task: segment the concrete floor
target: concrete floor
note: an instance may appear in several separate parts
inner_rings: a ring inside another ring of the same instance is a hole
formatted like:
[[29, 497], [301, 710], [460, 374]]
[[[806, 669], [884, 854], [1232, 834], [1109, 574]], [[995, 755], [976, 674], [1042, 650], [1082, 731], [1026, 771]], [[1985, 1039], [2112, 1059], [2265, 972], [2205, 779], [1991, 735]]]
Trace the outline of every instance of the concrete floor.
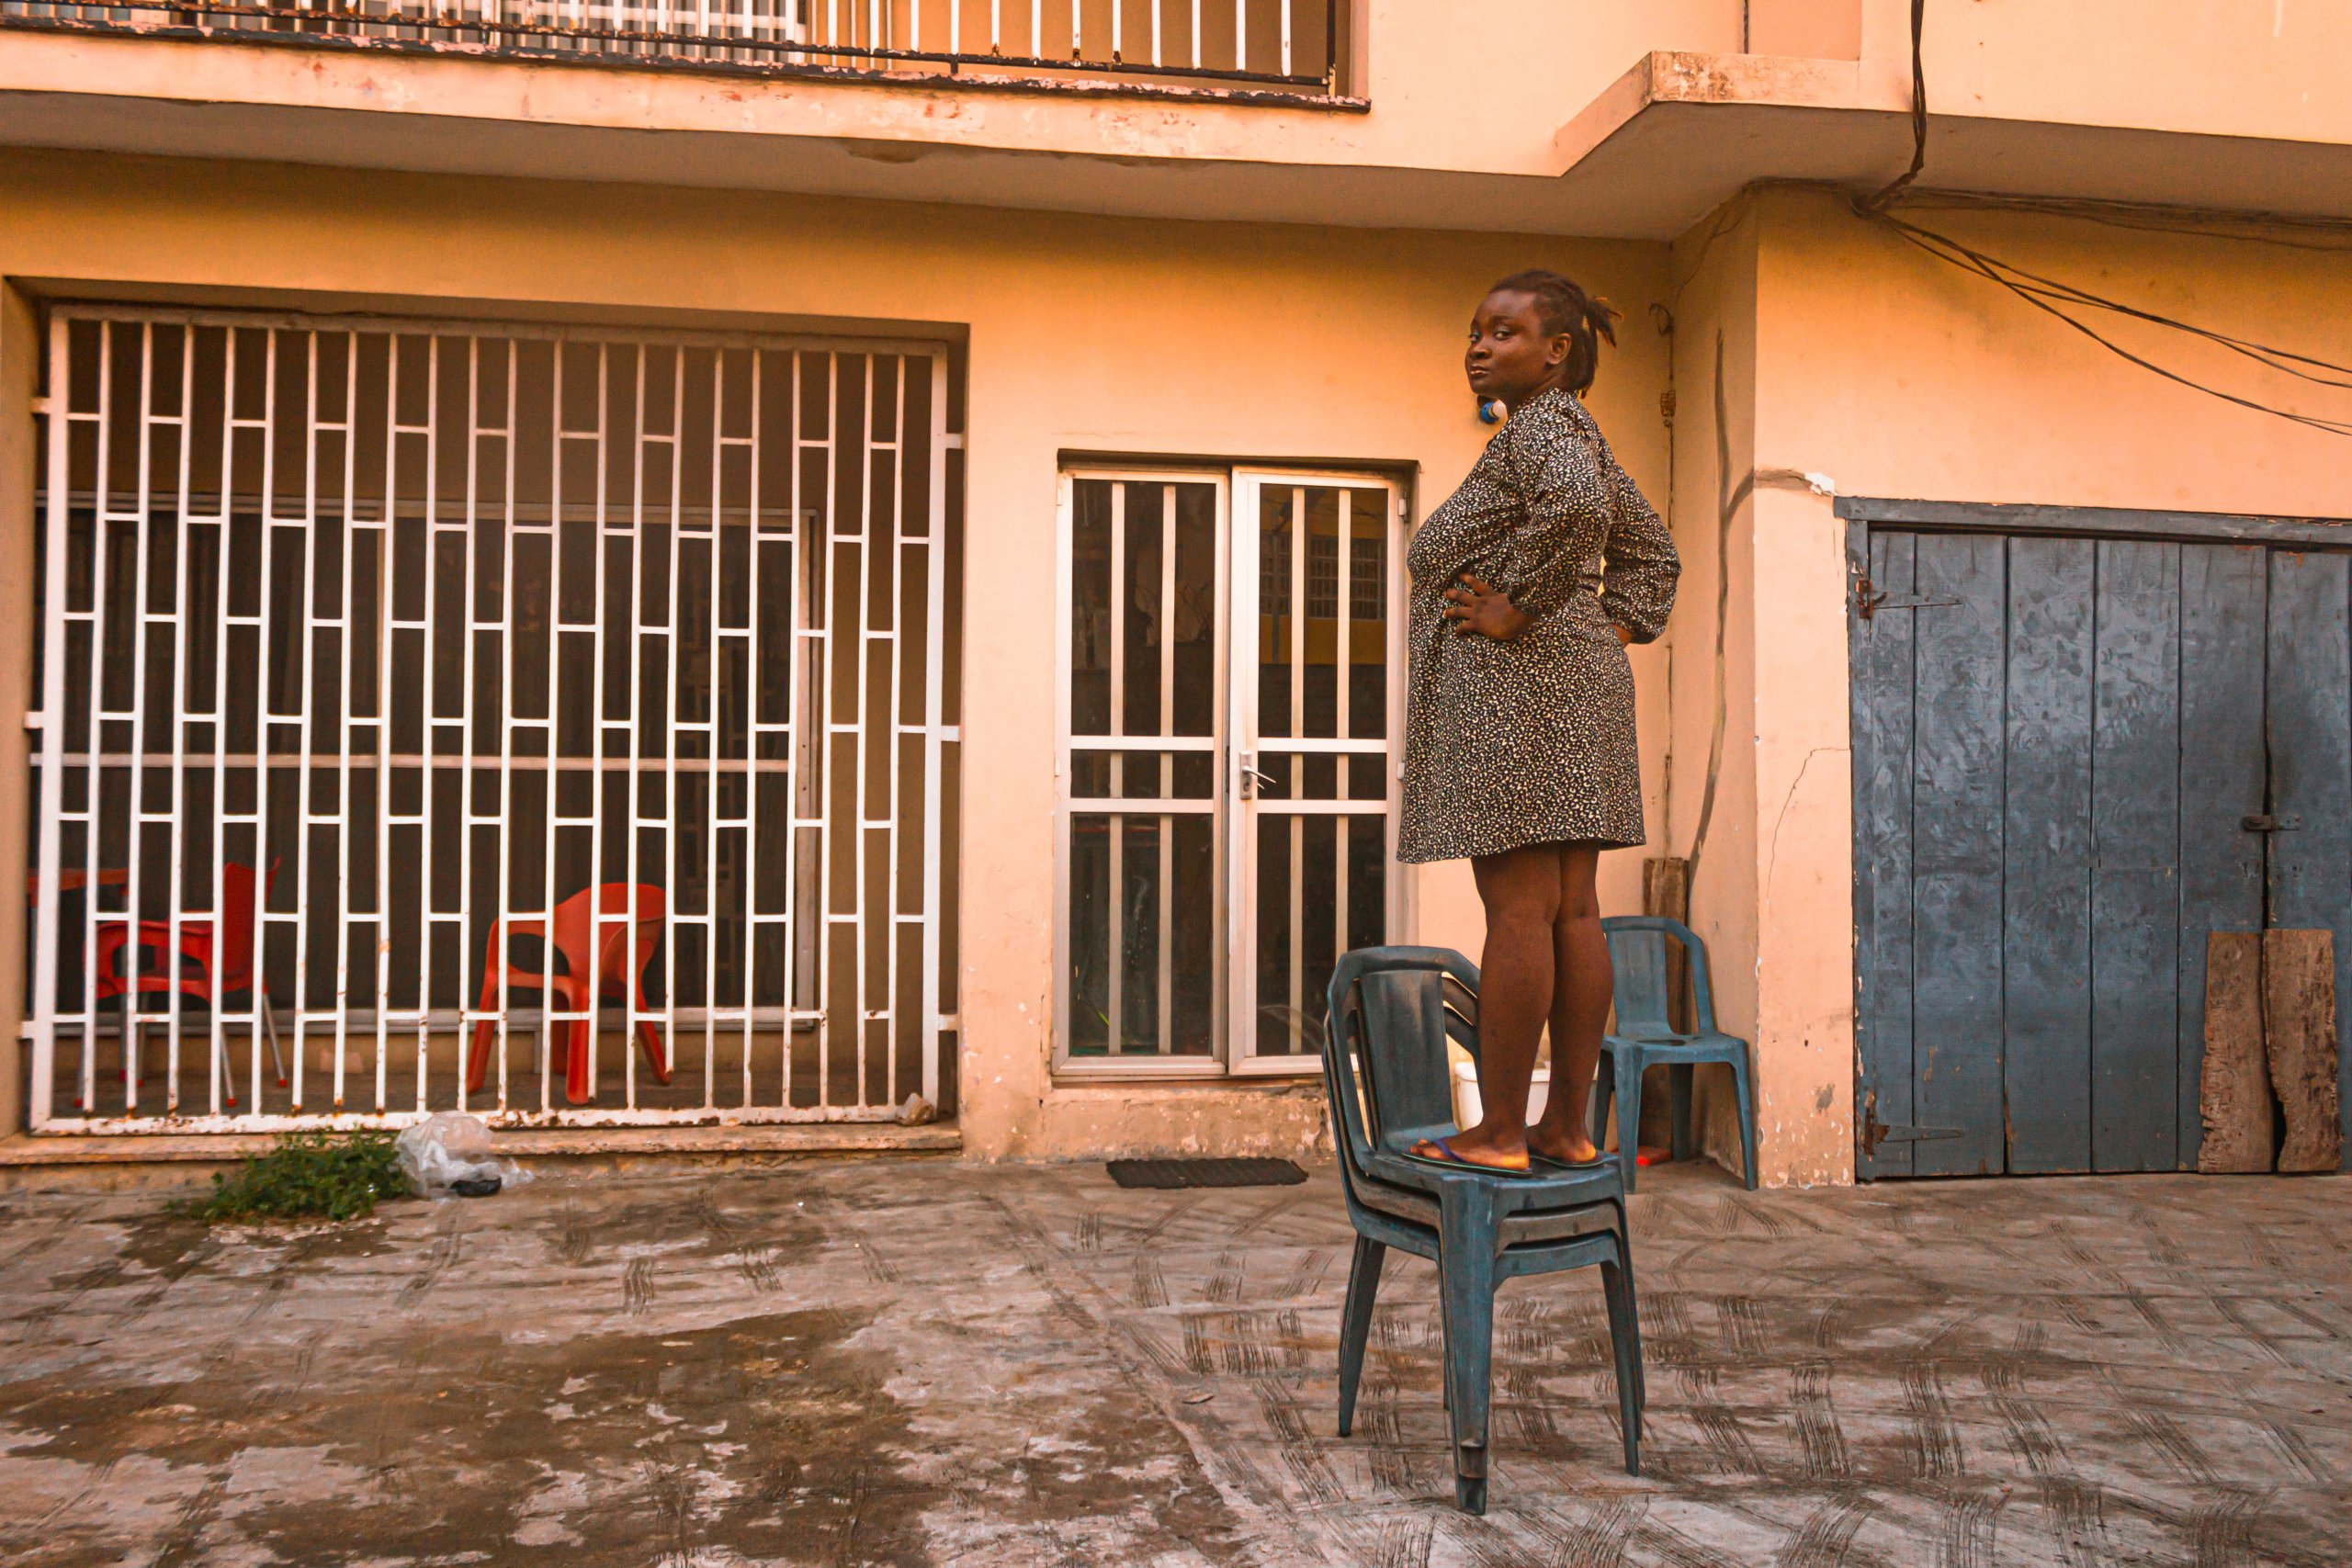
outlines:
[[1034, 1169], [848, 1161], [738, 1174], [549, 1179], [491, 1201], [398, 1204], [349, 1227], [207, 1233], [164, 1216], [155, 1196], [13, 1192], [0, 1203], [0, 1561], [12, 1564], [366, 1563], [1339, 1565], [1592, 1568], [1612, 1563], [1984, 1568], [2005, 1565], [2352, 1563], [2352, 1179], [2052, 1179], [1747, 1195], [1710, 1170], [1662, 1171], [1634, 1207], [1651, 1396], [1645, 1477], [1620, 1472], [1599, 1294], [1589, 1276], [1508, 1285], [1498, 1311], [1493, 1512], [1478, 1520], [1453, 1510], [1430, 1267], [1392, 1263], [1354, 1438], [1333, 1437], [1335, 1327], [1350, 1236], [1329, 1170], [1304, 1187], [1175, 1194], [1117, 1190], [1097, 1166]]

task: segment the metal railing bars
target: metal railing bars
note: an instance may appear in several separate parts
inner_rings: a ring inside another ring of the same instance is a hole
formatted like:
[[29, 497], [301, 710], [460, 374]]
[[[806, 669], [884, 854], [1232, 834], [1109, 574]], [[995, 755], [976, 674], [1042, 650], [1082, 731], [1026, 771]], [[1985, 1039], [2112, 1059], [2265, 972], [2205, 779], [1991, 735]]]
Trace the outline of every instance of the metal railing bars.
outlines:
[[[864, 74], [918, 65], [944, 68], [919, 74], [958, 79], [1039, 76], [1050, 81], [1099, 78], [1142, 86], [1153, 80], [1285, 90], [1299, 96], [1334, 96], [1340, 92], [1337, 4], [1320, 6], [1324, 59], [1321, 72], [1295, 71], [1297, 8], [1314, 0], [1256, 0], [1275, 37], [1264, 48], [1281, 62], [1277, 71], [1250, 69], [1252, 0], [1237, 0], [1232, 65], [1206, 65], [1199, 5], [1193, 6], [1188, 65], [1163, 60], [1160, 6], [1154, 0], [1152, 57], [1136, 62], [1125, 58], [1124, 6], [1112, 5], [1103, 54], [1088, 55], [1084, 7], [1071, 6], [1070, 54], [1046, 52], [1042, 6], [1030, 6], [1029, 52], [1004, 53], [1001, 6], [991, 4], [988, 51], [888, 44], [872, 28], [865, 40], [842, 41], [841, 17], [828, 13], [829, 42], [776, 30], [780, 18], [748, 10], [701, 9], [707, 30], [543, 21], [435, 8], [366, 10], [345, 6], [243, 4], [237, 0], [109, 0], [104, 5], [56, 0], [0, 0], [0, 25], [183, 34], [191, 30], [230, 41], [403, 47], [481, 44], [515, 56], [595, 63], [730, 64], [782, 69], [850, 70]], [[672, 8], [611, 0], [578, 9], [620, 15]], [[121, 21], [123, 13], [152, 13], [170, 19], [151, 25]], [[956, 6], [946, 17], [951, 37], [962, 37], [962, 11]], [[919, 35], [922, 9], [916, 4], [910, 17]]]

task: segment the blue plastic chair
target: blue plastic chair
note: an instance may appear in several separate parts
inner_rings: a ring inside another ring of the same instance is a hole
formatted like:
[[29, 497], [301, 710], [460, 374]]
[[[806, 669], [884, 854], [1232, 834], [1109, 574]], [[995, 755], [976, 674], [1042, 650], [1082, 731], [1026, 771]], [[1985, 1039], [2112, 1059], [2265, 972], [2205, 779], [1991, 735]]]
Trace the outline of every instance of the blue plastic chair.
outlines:
[[[1654, 1064], [1669, 1066], [1671, 1154], [1679, 1161], [1695, 1155], [1690, 1112], [1694, 1065], [1724, 1063], [1733, 1068], [1746, 1182], [1749, 1190], [1758, 1187], [1749, 1044], [1718, 1031], [1713, 1015], [1707, 954], [1702, 942], [1681, 922], [1660, 917], [1616, 917], [1601, 920], [1614, 969], [1615, 1029], [1604, 1037], [1598, 1086], [1591, 1104], [1592, 1137], [1597, 1144], [1605, 1141], [1608, 1106], [1613, 1093], [1618, 1128], [1618, 1156], [1625, 1191], [1635, 1190], [1639, 1111], [1644, 1070]], [[1668, 938], [1680, 942], [1690, 964], [1694, 1031], [1677, 1032], [1670, 1021]]]
[[1343, 1190], [1356, 1238], [1341, 1325], [1338, 1433], [1350, 1435], [1382, 1262], [1390, 1247], [1438, 1262], [1445, 1346], [1445, 1387], [1460, 1506], [1473, 1514], [1486, 1511], [1494, 1294], [1503, 1280], [1598, 1265], [1601, 1271], [1615, 1364], [1626, 1470], [1638, 1475], [1641, 1412], [1645, 1402], [1629, 1236], [1619, 1174], [1609, 1165], [1533, 1179], [1450, 1170], [1402, 1157], [1416, 1140], [1454, 1132], [1446, 1041], [1450, 1035], [1477, 1057], [1476, 969], [1460, 954], [1442, 949], [1384, 946], [1348, 953], [1330, 976], [1325, 1067]]

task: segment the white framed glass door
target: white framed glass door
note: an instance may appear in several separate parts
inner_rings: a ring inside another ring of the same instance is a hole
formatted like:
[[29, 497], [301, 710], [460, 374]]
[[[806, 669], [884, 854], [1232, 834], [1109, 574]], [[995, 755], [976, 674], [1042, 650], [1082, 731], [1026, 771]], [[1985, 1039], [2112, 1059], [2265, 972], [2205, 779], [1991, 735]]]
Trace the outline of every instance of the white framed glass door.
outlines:
[[1395, 575], [1401, 533], [1399, 494], [1390, 483], [1367, 476], [1247, 472], [1236, 475], [1232, 623], [1238, 628], [1230, 688], [1232, 828], [1228, 835], [1232, 919], [1229, 1058], [1236, 1072], [1304, 1071], [1318, 1065], [1328, 981], [1339, 956], [1351, 948], [1385, 942], [1401, 923], [1393, 853], [1397, 784], [1394, 739], [1401, 729], [1402, 637]]
[[1065, 473], [1061, 492], [1057, 1067], [1143, 1077], [1313, 1071], [1319, 1058], [1323, 988], [1340, 952], [1388, 940], [1402, 928], [1401, 884], [1391, 869], [1402, 641], [1395, 604], [1401, 512], [1396, 488], [1369, 476], [1245, 471], [1234, 474], [1090, 468]]

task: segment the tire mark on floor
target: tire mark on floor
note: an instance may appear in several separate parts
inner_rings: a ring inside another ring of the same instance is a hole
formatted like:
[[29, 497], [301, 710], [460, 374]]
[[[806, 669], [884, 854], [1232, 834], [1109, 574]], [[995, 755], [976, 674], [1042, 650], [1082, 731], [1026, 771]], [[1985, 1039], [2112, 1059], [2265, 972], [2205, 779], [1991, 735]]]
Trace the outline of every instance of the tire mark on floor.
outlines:
[[1073, 1228], [1071, 1239], [1072, 1251], [1081, 1254], [1091, 1254], [1099, 1251], [1101, 1244], [1101, 1212], [1090, 1210], [1080, 1216]]
[[869, 1280], [876, 1284], [892, 1285], [899, 1282], [899, 1277], [897, 1268], [868, 1239], [859, 1238], [854, 1244], [858, 1250], [863, 1267]]
[[624, 1311], [626, 1315], [635, 1316], [644, 1315], [651, 1307], [655, 1298], [654, 1266], [650, 1256], [640, 1256], [631, 1259], [626, 1267], [623, 1280]]
[[2125, 1426], [2141, 1445], [2163, 1457], [2184, 1480], [2201, 1487], [2211, 1487], [2218, 1481], [2210, 1460], [2186, 1429], [2165, 1411], [2142, 1406], [2125, 1411]]
[[1243, 1255], [1238, 1247], [1230, 1244], [1220, 1250], [1216, 1259], [1216, 1270], [1207, 1287], [1206, 1297], [1210, 1302], [1229, 1304], [1238, 1303], [1243, 1299]]
[[1401, 1426], [1400, 1389], [1393, 1378], [1383, 1375], [1376, 1378], [1368, 1376], [1360, 1388], [1360, 1422], [1368, 1428], [1373, 1444], [1368, 1464], [1374, 1483], [1398, 1498], [1415, 1498], [1419, 1491], [1413, 1472], [1411, 1455], [1404, 1441]]
[[2256, 1421], [2272, 1447], [2295, 1468], [2314, 1482], [2331, 1485], [2335, 1478], [2329, 1468], [2322, 1463], [2297, 1429], [2280, 1421], [2267, 1418]]
[[1842, 1568], [1848, 1563], [1855, 1537], [1874, 1508], [1868, 1498], [1860, 1490], [1849, 1488], [1830, 1495], [1805, 1520], [1792, 1541], [1776, 1561], [1780, 1568]]
[[1560, 1431], [1555, 1416], [1555, 1407], [1544, 1386], [1541, 1372], [1535, 1366], [1524, 1362], [1506, 1365], [1499, 1381], [1501, 1387], [1500, 1413], [1510, 1421], [1521, 1447], [1540, 1458], [1555, 1461], [1575, 1459], [1577, 1447]]
[[705, 1187], [688, 1207], [688, 1216], [697, 1224], [717, 1248], [731, 1258], [737, 1270], [756, 1293], [768, 1294], [779, 1289], [772, 1260], [773, 1248], [751, 1229], [718, 1206], [713, 1189]]
[[2195, 1568], [2254, 1568], [2256, 1561], [2250, 1514], [2263, 1499], [2262, 1495], [2241, 1488], [2230, 1488], [2193, 1512], [2188, 1529], [2195, 1547]]
[[1696, 1364], [1705, 1359], [1699, 1348], [1684, 1295], [1675, 1292], [1652, 1292], [1639, 1297], [1642, 1333], [1650, 1362], [1658, 1365]]
[[1924, 1354], [1905, 1358], [1899, 1366], [1909, 1455], [1916, 1473], [1926, 1478], [1951, 1478], [1962, 1472], [1962, 1459], [1948, 1400], [1934, 1357]]
[[1261, 1416], [1272, 1432], [1286, 1468], [1310, 1504], [1328, 1506], [1344, 1501], [1347, 1495], [1323, 1457], [1307, 1427], [1294, 1393], [1281, 1378], [1261, 1375], [1252, 1381]]
[[1716, 1369], [1709, 1366], [1688, 1366], [1679, 1370], [1678, 1376], [1693, 1421], [1704, 1443], [1721, 1467], [1741, 1476], [1762, 1477], [1768, 1473], [1750, 1438], [1740, 1426], [1736, 1413], [1723, 1401]]
[[1529, 1522], [1551, 1549], [1551, 1568], [1623, 1568], [1631, 1540], [1643, 1523], [1649, 1505], [1647, 1497], [1604, 1499], [1585, 1509], [1571, 1519], [1565, 1519], [1549, 1507], [1539, 1510]]
[[1372, 1568], [1428, 1568], [1435, 1529], [1435, 1517], [1405, 1516], [1387, 1518], [1382, 1523], [1369, 1560]]
[[1277, 1292], [1282, 1298], [1294, 1300], [1316, 1294], [1320, 1289], [1335, 1259], [1335, 1250], [1328, 1247], [1312, 1247], [1302, 1255], [1290, 1276]]
[[1792, 1369], [1793, 1409], [1798, 1430], [1802, 1470], [1806, 1478], [1823, 1480], [1842, 1478], [1851, 1474], [1851, 1459], [1829, 1393], [1833, 1365], [1825, 1359], [1799, 1363]]
[[1736, 1362], [1759, 1360], [1765, 1357], [1768, 1336], [1759, 1308], [1753, 1297], [1734, 1293], [1715, 1297], [1714, 1305], [1730, 1359]]
[[2126, 1288], [2120, 1294], [2159, 1341], [2169, 1349], [2179, 1351], [2187, 1348], [2184, 1338], [2146, 1293], [2135, 1288]]
[[2030, 1472], [2038, 1476], [2051, 1475], [2064, 1456], [2064, 1446], [2028, 1393], [2025, 1380], [2030, 1364], [2038, 1359], [2042, 1340], [2039, 1324], [2023, 1325], [2009, 1353], [1982, 1359], [1975, 1365], [1976, 1375], [2003, 1426], [2010, 1449]]
[[1127, 1238], [1130, 1245], [1140, 1247], [1152, 1244], [1172, 1224], [1192, 1212], [1203, 1201], [1200, 1195], [1193, 1195], [1169, 1206], [1148, 1224]]
[[560, 1262], [570, 1267], [578, 1267], [587, 1262], [593, 1254], [595, 1241], [595, 1233], [582, 1205], [575, 1201], [567, 1201], [560, 1211], [556, 1230], [555, 1256]]
[[2236, 1298], [2214, 1294], [2211, 1299], [2217, 1313], [2237, 1331], [2236, 1336], [2267, 1359], [2279, 1365], [2292, 1367], [2299, 1363], [2278, 1342], [2274, 1337], [2253, 1321], [2245, 1303]]
[[395, 1297], [396, 1305], [402, 1309], [413, 1309], [462, 1255], [464, 1236], [463, 1209], [459, 1201], [444, 1201], [424, 1257], [418, 1269], [403, 1281]]
[[1169, 1299], [1163, 1270], [1156, 1258], [1146, 1253], [1136, 1255], [1132, 1266], [1130, 1296], [1135, 1305], [1147, 1310], [1168, 1306]]
[[2044, 1482], [2041, 1490], [2043, 1504], [2054, 1519], [2061, 1559], [2068, 1568], [2109, 1568], [2115, 1560], [2108, 1546], [2104, 1517], [2104, 1494], [2098, 1486], [2070, 1478], [2055, 1478]]
[[1948, 1500], [1938, 1540], [1936, 1568], [1997, 1568], [1995, 1553], [1999, 1510], [2007, 1503], [2007, 1494], [1977, 1494], [1956, 1495]]
[[179, 1564], [205, 1561], [209, 1555], [202, 1551], [202, 1537], [218, 1515], [227, 1489], [227, 1476], [218, 1474], [209, 1477], [201, 1487], [185, 1501], [178, 1509], [164, 1546], [153, 1561], [153, 1568], [175, 1568]]

